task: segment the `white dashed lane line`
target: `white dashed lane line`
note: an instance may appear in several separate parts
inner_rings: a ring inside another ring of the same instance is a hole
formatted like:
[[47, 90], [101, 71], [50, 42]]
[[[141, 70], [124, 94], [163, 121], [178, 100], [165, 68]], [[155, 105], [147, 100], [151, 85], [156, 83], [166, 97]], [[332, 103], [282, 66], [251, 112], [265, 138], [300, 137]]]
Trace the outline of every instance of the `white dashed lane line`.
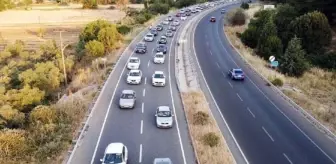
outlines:
[[213, 55], [211, 51], [210, 52], [211, 57]]
[[229, 84], [232, 89], [233, 87], [233, 86], [228, 80], [228, 84]]
[[140, 130], [140, 134], [143, 134], [143, 120], [141, 120]]
[[140, 144], [139, 157], [139, 163], [143, 162], [142, 161], [142, 144]]
[[290, 164], [294, 164], [293, 163], [285, 153], [283, 153], [284, 157], [287, 159]]
[[144, 83], [146, 86], [147, 81], [147, 77], [145, 77]]
[[147, 67], [149, 67], [150, 63], [150, 61], [148, 61]]
[[253, 112], [251, 111], [249, 107], [247, 107], [247, 109], [254, 118], [255, 118], [255, 116]]
[[220, 68], [219, 64], [216, 62], [217, 67]]
[[264, 127], [262, 125], [262, 128], [264, 131], [273, 142], [274, 142], [274, 139], [272, 137]]
[[242, 101], [243, 101], [243, 100], [238, 93], [236, 94], [238, 98]]
[[144, 113], [144, 103], [142, 103], [142, 113]]
[[144, 88], [143, 91], [143, 97], [145, 97], [146, 90]]

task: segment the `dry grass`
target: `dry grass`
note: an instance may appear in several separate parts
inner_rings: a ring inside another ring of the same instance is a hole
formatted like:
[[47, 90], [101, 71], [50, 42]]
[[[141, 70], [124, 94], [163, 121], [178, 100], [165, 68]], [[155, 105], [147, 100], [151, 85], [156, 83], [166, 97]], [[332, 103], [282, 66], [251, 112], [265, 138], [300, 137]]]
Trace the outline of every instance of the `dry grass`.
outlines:
[[[232, 44], [237, 48], [241, 56], [247, 60], [260, 74], [272, 81], [275, 77], [281, 79], [284, 83], [284, 87], [279, 87], [283, 92], [299, 105], [305, 109], [324, 124], [328, 127], [334, 132], [336, 131], [336, 72], [330, 72], [317, 68], [313, 68], [309, 71], [304, 74], [301, 78], [296, 78], [288, 77], [267, 67], [267, 62], [256, 55], [253, 50], [243, 45], [243, 44], [237, 36], [236, 33], [241, 33], [247, 28], [246, 24], [245, 26], [234, 27], [227, 25], [224, 30]], [[256, 7], [247, 11], [249, 15], [253, 15], [253, 12], [259, 11]]]
[[[182, 98], [186, 115], [188, 122], [189, 129], [192, 137], [192, 141], [198, 158], [201, 164], [231, 164], [235, 162], [231, 154], [223, 137], [217, 125], [215, 120], [210, 117], [206, 125], [194, 124], [194, 115], [200, 111], [205, 113], [211, 116], [210, 110], [206, 100], [202, 92], [190, 92], [186, 93], [181, 93]], [[203, 140], [204, 135], [213, 131], [220, 139], [219, 145], [213, 147], [207, 146], [209, 145], [204, 145]]]

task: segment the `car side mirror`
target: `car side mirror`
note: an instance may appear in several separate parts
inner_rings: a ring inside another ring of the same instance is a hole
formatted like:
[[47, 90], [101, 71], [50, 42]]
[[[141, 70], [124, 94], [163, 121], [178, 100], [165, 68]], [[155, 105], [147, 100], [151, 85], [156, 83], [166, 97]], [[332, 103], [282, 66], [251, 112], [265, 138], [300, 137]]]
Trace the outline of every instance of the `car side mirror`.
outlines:
[[100, 159], [100, 162], [103, 162], [103, 159]]
[[155, 114], [155, 117], [157, 117], [157, 114]]
[[172, 114], [172, 118], [174, 115], [175, 114]]

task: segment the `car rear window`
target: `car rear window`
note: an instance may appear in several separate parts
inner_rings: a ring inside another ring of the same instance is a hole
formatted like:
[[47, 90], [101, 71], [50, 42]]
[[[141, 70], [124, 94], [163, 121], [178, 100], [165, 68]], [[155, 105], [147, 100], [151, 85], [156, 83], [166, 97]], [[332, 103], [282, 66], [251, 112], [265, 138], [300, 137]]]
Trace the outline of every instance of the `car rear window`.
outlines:
[[123, 99], [133, 99], [134, 97], [134, 95], [132, 94], [122, 94], [121, 97]]
[[138, 59], [130, 59], [130, 62], [133, 63], [138, 63]]
[[156, 74], [155, 73], [154, 78], [164, 78], [163, 74]]
[[233, 71], [237, 74], [243, 74], [243, 71], [239, 70], [238, 70]]

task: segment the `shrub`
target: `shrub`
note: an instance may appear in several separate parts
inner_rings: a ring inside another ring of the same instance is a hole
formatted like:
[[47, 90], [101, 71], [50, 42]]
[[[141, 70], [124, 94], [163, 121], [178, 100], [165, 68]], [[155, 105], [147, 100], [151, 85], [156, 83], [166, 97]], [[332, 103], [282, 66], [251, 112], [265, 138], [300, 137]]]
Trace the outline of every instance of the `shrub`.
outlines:
[[118, 31], [116, 25], [112, 25], [108, 27], [106, 27], [104, 28], [99, 31], [98, 36], [98, 41], [99, 41], [104, 44], [105, 48], [105, 51], [111, 51], [118, 48], [120, 45], [120, 41], [122, 41], [122, 36]]
[[98, 40], [98, 34], [102, 28], [108, 27], [112, 25], [111, 23], [105, 20], [95, 20], [97, 21], [93, 21], [87, 24], [83, 30], [80, 35], [80, 39], [82, 39], [85, 43], [92, 40]]
[[104, 55], [105, 49], [104, 44], [98, 41], [94, 40], [92, 41], [88, 41], [90, 42], [86, 43], [85, 48], [86, 52], [91, 56], [94, 57], [99, 57]]
[[209, 115], [207, 113], [200, 111], [199, 111], [193, 115], [193, 123], [196, 125], [206, 125], [208, 123], [209, 119]]
[[243, 10], [241, 9], [237, 9], [229, 13], [228, 18], [230, 24], [235, 26], [236, 25], [244, 25], [246, 21], [246, 16]]
[[278, 86], [283, 86], [283, 81], [279, 78], [274, 78], [271, 82], [273, 85]]
[[215, 146], [219, 145], [220, 141], [220, 137], [213, 132], [210, 132], [206, 134], [202, 137], [203, 143], [203, 144], [207, 145], [211, 147], [215, 147]]
[[149, 11], [150, 11], [154, 14], [159, 14], [157, 13], [163, 14], [167, 14], [169, 11], [169, 6], [168, 4], [160, 3], [155, 3], [149, 6]]
[[47, 124], [54, 123], [56, 119], [56, 111], [48, 106], [43, 105], [39, 105], [34, 108], [30, 114], [30, 122], [35, 124], [38, 123]]
[[138, 24], [144, 24], [147, 20], [145, 16], [141, 14], [137, 15], [135, 19]]
[[325, 53], [322, 55], [311, 55], [314, 57], [310, 57], [311, 59], [312, 64], [319, 66], [321, 68], [333, 70], [333, 69], [336, 70], [336, 52], [327, 52], [329, 53]]
[[98, 7], [97, 0], [83, 0], [83, 4], [82, 8], [85, 9], [97, 9]]
[[131, 31], [131, 27], [130, 27], [126, 25], [121, 25], [117, 26], [117, 29], [119, 33], [124, 35], [130, 32]]
[[245, 10], [249, 9], [249, 4], [245, 2], [243, 2], [240, 7]]
[[259, 37], [257, 32], [257, 28], [254, 26], [249, 26], [248, 29], [247, 29], [242, 33], [240, 39], [241, 37], [242, 42], [249, 47], [254, 49], [255, 48], [256, 48], [258, 41], [258, 37]]
[[131, 8], [128, 7], [126, 10], [126, 16], [132, 17], [138, 15], [140, 13], [137, 9]]
[[14, 130], [6, 129], [0, 131], [0, 145], [1, 143], [0, 150], [0, 158], [3, 159], [10, 158], [14, 158], [14, 159], [18, 157], [18, 155], [22, 155], [26, 153], [28, 149], [28, 145], [26, 143], [25, 132], [22, 130]]

